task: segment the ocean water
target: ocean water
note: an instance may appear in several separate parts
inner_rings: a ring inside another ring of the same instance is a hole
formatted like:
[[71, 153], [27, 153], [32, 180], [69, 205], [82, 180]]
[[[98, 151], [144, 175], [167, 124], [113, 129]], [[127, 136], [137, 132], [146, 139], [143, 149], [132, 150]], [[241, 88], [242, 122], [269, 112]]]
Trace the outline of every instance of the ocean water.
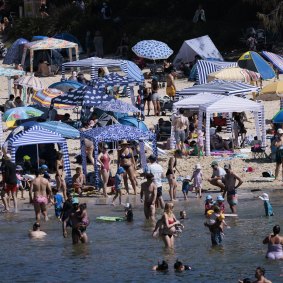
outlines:
[[[72, 246], [71, 236], [64, 240], [62, 236], [61, 224], [53, 216], [53, 208], [49, 209], [50, 220], [42, 225], [42, 229], [49, 235], [43, 240], [30, 240], [27, 233], [34, 221], [33, 207], [27, 203], [22, 205], [18, 214], [0, 214], [0, 241], [1, 245], [0, 270], [0, 282], [161, 282], [165, 281], [170, 282], [238, 282], [239, 278], [249, 277], [253, 279], [256, 266], [263, 266], [266, 270], [266, 277], [275, 282], [283, 282], [283, 261], [272, 261], [265, 259], [266, 247], [261, 241], [271, 232], [274, 225], [279, 224], [283, 228], [283, 208], [282, 204], [283, 190], [269, 194], [275, 213], [275, 217], [265, 217], [263, 203], [251, 193], [243, 193], [240, 198], [238, 218], [226, 218], [226, 222], [231, 228], [224, 231], [225, 235], [223, 247], [212, 248], [208, 229], [204, 227], [203, 200], [198, 200], [191, 196], [187, 202], [181, 200], [175, 203], [175, 213], [177, 217], [180, 210], [186, 210], [188, 218], [183, 222], [185, 228], [182, 234], [175, 240], [175, 250], [165, 250], [162, 240], [151, 238], [152, 225], [144, 220], [143, 208], [138, 199], [132, 196], [123, 202], [130, 201], [134, 208], [134, 222], [96, 222], [95, 218], [102, 215], [115, 216], [123, 216], [124, 211], [122, 206], [111, 206], [104, 201], [95, 199], [87, 200], [88, 206], [88, 211], [91, 223], [87, 231], [90, 240], [89, 244]], [[173, 267], [176, 258], [191, 266], [193, 270], [180, 273], [174, 272]], [[165, 273], [152, 271], [151, 267], [164, 259], [169, 262], [169, 271]], [[157, 211], [160, 216], [162, 211]], [[225, 210], [229, 212], [227, 205]]]

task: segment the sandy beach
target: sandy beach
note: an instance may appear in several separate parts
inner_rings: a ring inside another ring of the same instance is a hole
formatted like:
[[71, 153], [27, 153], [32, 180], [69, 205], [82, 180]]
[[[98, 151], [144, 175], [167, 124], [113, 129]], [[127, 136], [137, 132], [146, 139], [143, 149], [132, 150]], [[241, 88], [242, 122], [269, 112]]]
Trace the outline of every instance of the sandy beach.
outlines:
[[[262, 178], [262, 172], [269, 170], [274, 173], [275, 167], [275, 163], [271, 163], [269, 159], [252, 159], [252, 153], [248, 151], [251, 148], [246, 148], [242, 153], [240, 149], [235, 152], [246, 154], [248, 158], [235, 158], [229, 159], [228, 155], [224, 155], [219, 158], [216, 158], [212, 156], [199, 159], [195, 157], [184, 156], [182, 159], [178, 160], [178, 168], [181, 176], [191, 175], [196, 164], [201, 163], [205, 181], [203, 186], [205, 190], [216, 190], [205, 180], [211, 176], [211, 169], [210, 165], [213, 160], [219, 160], [220, 166], [224, 166], [224, 163], [230, 163], [233, 169], [244, 181], [244, 182], [240, 190], [260, 189], [265, 190], [281, 189], [282, 183], [280, 182], [267, 182], [266, 179]], [[80, 153], [80, 145], [79, 140], [70, 140], [69, 138], [68, 143], [72, 173], [74, 173], [74, 169], [79, 165], [73, 162], [75, 162], [74, 156]], [[273, 101], [262, 101], [265, 109], [265, 117], [267, 121], [273, 117], [279, 109], [280, 105], [279, 100]], [[8, 87], [7, 78], [3, 77], [0, 77], [0, 104], [4, 104], [8, 97]], [[251, 113], [247, 113], [248, 120], [245, 124], [247, 131], [247, 135], [251, 136], [255, 136], [255, 126], [253, 117]], [[53, 77], [40, 78], [45, 86], [48, 87], [52, 83], [60, 81], [62, 75], [57, 75]], [[158, 122], [158, 117], [152, 116], [146, 116], [144, 121], [149, 129], [153, 129], [154, 125]], [[186, 79], [176, 79], [175, 83], [178, 91], [191, 85]], [[168, 159], [171, 151], [168, 151], [168, 154], [159, 157], [159, 161], [165, 171], [167, 168]], [[58, 110], [58, 114], [62, 114], [68, 112], [71, 114], [72, 118], [76, 118], [76, 114], [72, 111]], [[244, 167], [252, 167], [254, 172], [244, 172]], [[179, 183], [178, 190], [178, 196], [182, 197], [181, 187], [181, 183]], [[161, 88], [159, 92], [161, 96], [165, 95], [165, 88]], [[168, 112], [167, 116], [161, 116], [165, 120], [169, 120], [171, 115]], [[9, 129], [3, 133], [6, 139], [11, 130]], [[268, 147], [266, 151], [268, 155], [270, 152], [270, 142], [267, 140]], [[116, 166], [113, 165], [111, 170], [114, 175], [116, 170]], [[88, 172], [93, 171], [92, 166], [88, 165]], [[168, 184], [164, 183], [165, 192], [168, 188]], [[130, 98], [120, 98], [123, 100], [130, 101]], [[268, 84], [268, 81], [264, 81], [263, 85]], [[148, 156], [151, 152], [147, 149], [147, 154]], [[229, 134], [224, 133], [224, 136], [229, 136]], [[137, 95], [137, 89], [135, 89], [135, 95]], [[5, 123], [3, 123], [3, 127], [5, 128]], [[139, 182], [142, 180], [138, 177]], [[143, 72], [147, 72], [146, 68]], [[267, 129], [271, 126], [267, 125]], [[85, 78], [88, 78], [87, 73]], [[150, 113], [153, 114], [153, 109]], [[248, 97], [252, 97], [250, 94]]]

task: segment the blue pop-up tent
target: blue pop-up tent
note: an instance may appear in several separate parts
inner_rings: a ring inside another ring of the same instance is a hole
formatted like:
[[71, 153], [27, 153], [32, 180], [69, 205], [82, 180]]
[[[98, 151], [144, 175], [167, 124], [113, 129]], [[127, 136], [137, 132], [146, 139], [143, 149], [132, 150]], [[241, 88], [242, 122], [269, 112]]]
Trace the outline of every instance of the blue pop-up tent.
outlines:
[[275, 73], [272, 67], [257, 53], [253, 51], [248, 51], [241, 56], [238, 61], [238, 66], [245, 69], [260, 73], [261, 77], [265, 80], [267, 79], [271, 79], [275, 77]]

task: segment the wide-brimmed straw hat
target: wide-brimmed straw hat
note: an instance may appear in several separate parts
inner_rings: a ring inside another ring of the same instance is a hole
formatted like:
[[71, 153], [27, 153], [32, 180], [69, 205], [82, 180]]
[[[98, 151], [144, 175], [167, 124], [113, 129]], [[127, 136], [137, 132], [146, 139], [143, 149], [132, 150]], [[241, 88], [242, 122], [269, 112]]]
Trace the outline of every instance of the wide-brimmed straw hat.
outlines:
[[126, 141], [128, 140], [122, 140], [120, 144], [121, 145], [128, 145], [130, 144]]

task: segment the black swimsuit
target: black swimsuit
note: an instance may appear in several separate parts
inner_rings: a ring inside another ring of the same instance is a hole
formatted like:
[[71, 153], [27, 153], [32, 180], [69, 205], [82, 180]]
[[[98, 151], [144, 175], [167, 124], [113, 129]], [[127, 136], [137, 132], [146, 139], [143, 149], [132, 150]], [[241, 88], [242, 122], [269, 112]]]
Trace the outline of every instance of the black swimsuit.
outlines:
[[[173, 173], [170, 167], [170, 158], [168, 164], [168, 169], [166, 173], [166, 176], [170, 175], [175, 173], [175, 169]], [[177, 160], [176, 157], [174, 163], [173, 168], [176, 168], [177, 162]]]

